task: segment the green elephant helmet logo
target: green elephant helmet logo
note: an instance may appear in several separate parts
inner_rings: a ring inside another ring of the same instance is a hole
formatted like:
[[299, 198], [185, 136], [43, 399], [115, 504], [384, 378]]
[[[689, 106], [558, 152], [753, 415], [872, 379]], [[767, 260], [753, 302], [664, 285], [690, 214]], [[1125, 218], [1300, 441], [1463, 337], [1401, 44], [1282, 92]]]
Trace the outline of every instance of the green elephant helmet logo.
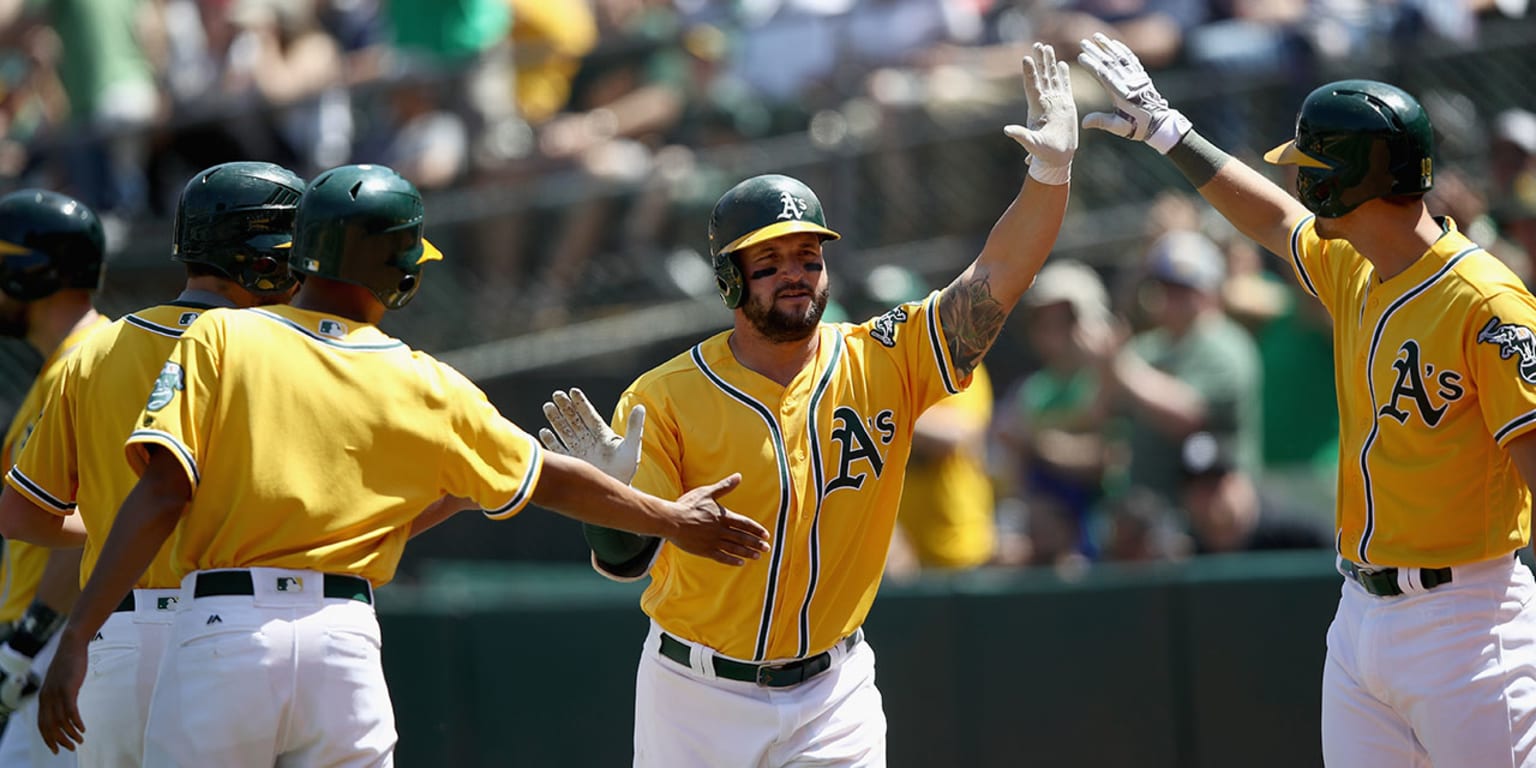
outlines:
[[167, 362], [158, 376], [155, 382], [147, 404], [147, 411], [156, 411], [160, 410], [170, 403], [177, 391], [184, 389], [184, 379], [183, 370], [179, 364], [172, 362]]

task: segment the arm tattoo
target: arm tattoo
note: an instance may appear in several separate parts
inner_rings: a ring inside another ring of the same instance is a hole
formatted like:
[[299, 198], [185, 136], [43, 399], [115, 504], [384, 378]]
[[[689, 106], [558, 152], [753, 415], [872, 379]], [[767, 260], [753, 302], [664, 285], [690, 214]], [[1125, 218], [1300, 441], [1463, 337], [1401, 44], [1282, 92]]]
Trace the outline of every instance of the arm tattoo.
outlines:
[[962, 377], [969, 376], [998, 337], [1008, 314], [1007, 308], [993, 297], [988, 278], [984, 275], [974, 275], [968, 278], [959, 278], [944, 289], [940, 296], [938, 309], [946, 337], [950, 356], [956, 370]]

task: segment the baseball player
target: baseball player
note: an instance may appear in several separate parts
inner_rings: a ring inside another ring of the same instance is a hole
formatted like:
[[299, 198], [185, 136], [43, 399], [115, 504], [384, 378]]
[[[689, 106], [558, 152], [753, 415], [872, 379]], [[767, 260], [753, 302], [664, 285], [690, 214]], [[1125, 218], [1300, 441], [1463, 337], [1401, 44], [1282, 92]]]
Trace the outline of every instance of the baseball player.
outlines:
[[596, 569], [615, 579], [652, 578], [640, 605], [653, 621], [640, 660], [635, 701], [635, 766], [884, 766], [886, 728], [871, 649], [860, 629], [879, 585], [895, 522], [915, 420], [930, 404], [964, 389], [1054, 243], [1065, 209], [1078, 125], [1066, 67], [1048, 46], [1037, 45], [1023, 63], [1029, 120], [1004, 130], [1033, 156], [1023, 189], [995, 225], [978, 258], [947, 287], [860, 324], [819, 322], [831, 292], [822, 243], [838, 239], [811, 188], [780, 174], [752, 177], [725, 192], [711, 214], [708, 239], [721, 297], [734, 312], [734, 326], [641, 376], [622, 394], [611, 431], [578, 393], [557, 392], [546, 409], [552, 424], [544, 445], [588, 458], [641, 490], [665, 496], [732, 466], [746, 471], [732, 504], [773, 531], [774, 553], [741, 569], [728, 569], [655, 539], [587, 528]]
[[[101, 223], [93, 211], [73, 197], [45, 190], [23, 189], [0, 199], [0, 334], [24, 339], [46, 359], [13, 419], [0, 447], [0, 466], [9, 467], [32, 434], [47, 393], [55, 387], [68, 354], [90, 333], [107, 322], [92, 306], [92, 295], [100, 283], [104, 260], [104, 237]], [[49, 760], [35, 726], [35, 696], [38, 675], [48, 666], [70, 595], [39, 594], [38, 587], [51, 550], [16, 541], [6, 541], [4, 594], [0, 599], [0, 621], [15, 623], [14, 633], [0, 648], [0, 711], [13, 712], [0, 744], [0, 766], [73, 765], [71, 758]]]
[[87, 646], [169, 539], [170, 572], [182, 581], [179, 602], [145, 726], [144, 766], [388, 766], [396, 739], [373, 607], [373, 589], [391, 579], [418, 512], [447, 494], [473, 499], [493, 520], [511, 517], [531, 501], [584, 520], [666, 537], [689, 550], [731, 565], [754, 559], [766, 546], [762, 526], [720, 508], [714, 499], [739, 481], [734, 475], [669, 502], [635, 492], [585, 463], [544, 453], [536, 440], [502, 418], [468, 379], [378, 330], [384, 312], [406, 306], [419, 288], [423, 265], [442, 257], [422, 236], [423, 208], [416, 187], [388, 167], [364, 165], [330, 169], [312, 181], [297, 206], [290, 267], [308, 276], [291, 306], [208, 310], [183, 333], [153, 377], [146, 402], [126, 442], [128, 460], [140, 477], [120, 508], [72, 613], [40, 695], [39, 726], [50, 747], [78, 745], [85, 734], [76, 701], [88, 664]]
[[[5, 478], [7, 487], [0, 495], [0, 531], [8, 539], [50, 546], [84, 546], [84, 558], [75, 573], [67, 575], [76, 590], [90, 573], [118, 508], [137, 480], [123, 455], [122, 448], [175, 341], [207, 309], [287, 302], [298, 284], [287, 265], [289, 251], [278, 247], [291, 243], [295, 210], [305, 182], [287, 169], [265, 162], [235, 162], [214, 166], [196, 174], [183, 189], [176, 212], [172, 256], [187, 265], [186, 287], [174, 301], [128, 314], [83, 342], [66, 363], [26, 446]], [[79, 708], [91, 734], [78, 752], [80, 766], [139, 766], [143, 748], [143, 733], [155, 677], [179, 598], [179, 580], [171, 573], [167, 549], [163, 547], [129, 596], [119, 603], [88, 648], [92, 674], [81, 689]], [[86, 536], [71, 536], [63, 525], [77, 508]]]
[[1369, 80], [1343, 80], [1314, 89], [1300, 107], [1293, 138], [1265, 155], [1267, 162], [1296, 166], [1298, 200], [1201, 136], [1158, 92], [1133, 52], [1117, 41], [1097, 36], [1083, 42], [1079, 61], [1094, 72], [1114, 100], [1115, 112], [1086, 115], [1083, 125], [1145, 142], [1165, 155], [1236, 228], [1289, 263], [1303, 288], [1322, 302], [1334, 317], [1334, 351], [1341, 427], [1336, 542], [1343, 592], [1328, 638], [1323, 684], [1322, 753], [1330, 766], [1536, 766], [1536, 585], [1513, 553], [1529, 541], [1532, 481], [1536, 468], [1536, 301], [1509, 269], [1462, 234], [1450, 218], [1431, 217], [1422, 201], [1435, 173], [1433, 131], [1422, 105], [1400, 88]]

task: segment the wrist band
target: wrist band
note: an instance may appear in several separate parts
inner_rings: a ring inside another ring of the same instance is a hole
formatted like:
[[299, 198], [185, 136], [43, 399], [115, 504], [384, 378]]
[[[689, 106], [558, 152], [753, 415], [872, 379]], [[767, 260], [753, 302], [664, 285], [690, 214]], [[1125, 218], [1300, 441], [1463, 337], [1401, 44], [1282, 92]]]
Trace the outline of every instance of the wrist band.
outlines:
[[1071, 174], [1071, 161], [1061, 165], [1052, 165], [1044, 162], [1036, 156], [1030, 163], [1029, 176], [1044, 184], [1051, 185], [1062, 185], [1069, 182]]
[[1169, 110], [1155, 128], [1152, 134], [1147, 137], [1146, 142], [1161, 154], [1166, 154], [1192, 127], [1191, 122], [1177, 110]]

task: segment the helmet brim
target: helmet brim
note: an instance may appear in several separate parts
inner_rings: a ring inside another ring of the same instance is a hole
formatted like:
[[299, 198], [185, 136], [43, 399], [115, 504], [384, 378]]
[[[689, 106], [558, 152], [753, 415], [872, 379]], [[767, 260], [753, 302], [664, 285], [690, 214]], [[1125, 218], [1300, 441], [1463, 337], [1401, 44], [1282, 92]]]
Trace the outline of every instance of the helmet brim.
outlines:
[[1276, 165], [1293, 165], [1316, 168], [1330, 168], [1329, 164], [1300, 150], [1293, 139], [1282, 144], [1268, 151], [1263, 157], [1266, 162]]
[[421, 238], [421, 243], [422, 253], [417, 259], [415, 263], [419, 265], [432, 261], [440, 261], [444, 258], [442, 253], [438, 248], [425, 238]]
[[812, 233], [820, 235], [824, 241], [841, 239], [839, 233], [809, 221], [797, 220], [789, 220], [774, 223], [751, 232], [720, 248], [718, 253], [728, 253], [743, 249], [785, 235], [801, 233]]

